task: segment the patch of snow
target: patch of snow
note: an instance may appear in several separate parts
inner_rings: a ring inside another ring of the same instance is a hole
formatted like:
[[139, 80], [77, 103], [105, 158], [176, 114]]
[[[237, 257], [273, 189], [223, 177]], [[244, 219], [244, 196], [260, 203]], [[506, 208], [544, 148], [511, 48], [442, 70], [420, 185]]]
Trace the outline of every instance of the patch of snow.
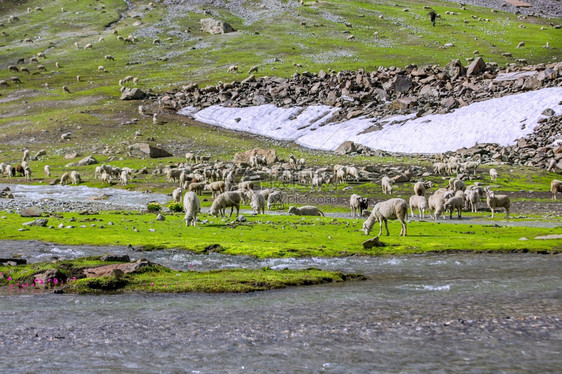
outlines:
[[[190, 116], [201, 122], [234, 130], [248, 132], [282, 140], [292, 140], [299, 144], [313, 149], [334, 150], [347, 139], [371, 148], [394, 152], [411, 153], [439, 153], [456, 150], [463, 147], [471, 147], [478, 143], [497, 143], [501, 146], [513, 145], [517, 139], [533, 132], [545, 109], [550, 108], [558, 115], [562, 114], [562, 87], [553, 87], [477, 102], [458, 109], [451, 113], [430, 115], [416, 118], [415, 114], [407, 116], [398, 116], [382, 119], [359, 117], [337, 123], [329, 122], [340, 109], [322, 105], [288, 108], [278, 108], [272, 104], [242, 108], [227, 108], [219, 106], [212, 106], [199, 111], [187, 107], [178, 113]], [[381, 130], [360, 134], [366, 129], [375, 125], [381, 125]]]

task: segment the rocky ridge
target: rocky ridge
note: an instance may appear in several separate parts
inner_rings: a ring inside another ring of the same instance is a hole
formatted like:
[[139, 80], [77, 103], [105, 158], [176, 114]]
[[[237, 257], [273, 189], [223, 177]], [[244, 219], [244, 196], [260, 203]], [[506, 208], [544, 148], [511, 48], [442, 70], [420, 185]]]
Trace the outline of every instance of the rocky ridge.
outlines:
[[[444, 67], [432, 66], [381, 67], [374, 71], [328, 71], [295, 73], [291, 78], [263, 77], [250, 76], [240, 81], [200, 87], [194, 83], [158, 96], [159, 107], [176, 111], [185, 107], [192, 106], [199, 109], [214, 105], [230, 107], [242, 107], [262, 105], [271, 103], [279, 107], [326, 105], [341, 109], [332, 121], [337, 121], [362, 116], [373, 118], [382, 118], [394, 115], [415, 113], [419, 116], [450, 112], [457, 108], [476, 102], [541, 88], [562, 86], [562, 63], [543, 64], [527, 66], [524, 61], [501, 68], [495, 63], [485, 63], [481, 57], [476, 57], [467, 68], [458, 60], [453, 60]], [[470, 157], [478, 153], [485, 163], [496, 161], [513, 164], [528, 165], [546, 168], [558, 165], [562, 168], [562, 149], [560, 145], [560, 117], [545, 107], [545, 120], [533, 134], [511, 147], [500, 147], [493, 144], [479, 145], [470, 150], [462, 149], [457, 152]]]

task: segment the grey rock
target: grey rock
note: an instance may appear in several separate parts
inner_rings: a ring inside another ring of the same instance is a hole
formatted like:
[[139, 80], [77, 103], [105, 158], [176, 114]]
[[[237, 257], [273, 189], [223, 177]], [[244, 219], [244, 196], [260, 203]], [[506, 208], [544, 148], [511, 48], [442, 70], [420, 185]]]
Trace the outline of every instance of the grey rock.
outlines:
[[123, 92], [120, 98], [120, 100], [141, 100], [145, 98], [147, 96], [145, 92], [138, 88], [131, 88], [133, 89], [126, 88]]
[[40, 217], [43, 213], [42, 209], [41, 209], [38, 207], [32, 206], [34, 207], [29, 207], [24, 209], [20, 212], [20, 216], [23, 217]]
[[48, 222], [48, 219], [41, 218], [33, 221], [23, 223], [22, 225], [27, 226], [33, 226], [46, 227]]
[[222, 34], [236, 31], [232, 26], [227, 23], [223, 21], [210, 18], [200, 19], [201, 31], [206, 32], [212, 34]]
[[92, 156], [87, 156], [79, 161], [77, 164], [79, 166], [85, 166], [89, 165], [98, 164], [98, 161]]
[[172, 154], [165, 150], [151, 145], [147, 143], [136, 143], [130, 146], [129, 145], [129, 150], [132, 155], [143, 156], [149, 156], [150, 158], [171, 157]]
[[482, 72], [486, 69], [486, 65], [482, 57], [477, 57], [469, 66], [467, 69], [467, 76], [480, 74]]

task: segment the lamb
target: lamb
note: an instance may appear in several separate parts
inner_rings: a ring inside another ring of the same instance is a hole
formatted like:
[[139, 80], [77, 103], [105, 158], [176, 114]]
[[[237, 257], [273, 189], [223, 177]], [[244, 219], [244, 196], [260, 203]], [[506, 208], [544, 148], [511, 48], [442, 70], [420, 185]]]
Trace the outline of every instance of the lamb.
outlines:
[[45, 165], [44, 168], [44, 170], [46, 177], [50, 177], [51, 173], [50, 171], [50, 167], [49, 165]]
[[392, 194], [392, 189], [393, 189], [392, 185], [392, 181], [389, 177], [385, 175], [381, 180], [381, 182], [382, 190], [383, 194]]
[[194, 192], [198, 194], [199, 195], [201, 195], [204, 189], [205, 185], [205, 183], [203, 182], [193, 182], [188, 185], [188, 189], [190, 192]]
[[176, 203], [181, 203], [182, 195], [183, 191], [182, 188], [177, 188], [173, 190], [172, 195], [172, 200]]
[[389, 232], [387, 223], [387, 219], [394, 220], [398, 219], [401, 223], [401, 227], [400, 236], [407, 236], [407, 228], [405, 220], [408, 213], [408, 204], [404, 199], [398, 198], [394, 198], [386, 201], [377, 203], [374, 207], [370, 215], [363, 224], [362, 228], [366, 235], [368, 236], [375, 222], [378, 221], [380, 227], [378, 236], [382, 235], [382, 225], [384, 221], [387, 234], [389, 237]]
[[217, 182], [213, 182], [208, 185], [206, 185], [211, 192], [212, 197], [213, 199], [218, 195], [225, 192], [226, 190], [226, 183], [223, 181], [215, 181]]
[[70, 179], [70, 176], [68, 172], [66, 172], [61, 176], [60, 183], [61, 186], [65, 184], [69, 183]]
[[419, 218], [424, 220], [425, 216], [425, 210], [427, 209], [428, 203], [426, 198], [422, 195], [414, 195], [410, 197], [409, 202], [411, 214], [412, 219], [415, 215], [414, 214], [414, 209], [418, 209], [419, 211]]
[[454, 196], [450, 198], [445, 202], [444, 207], [445, 211], [450, 211], [450, 219], [452, 219], [452, 214], [454, 210], [457, 210], [457, 215], [458, 219], [462, 219], [461, 218], [462, 209], [464, 205], [464, 200], [462, 197], [458, 196]]
[[185, 192], [183, 199], [183, 208], [185, 212], [184, 220], [186, 221], [186, 226], [188, 227], [191, 225], [195, 226], [197, 218], [197, 214], [199, 213], [200, 209], [200, 201], [197, 195], [193, 192]]
[[102, 185], [106, 184], [111, 184], [111, 178], [110, 174], [109, 174], [105, 171], [103, 171], [101, 175]]
[[491, 210], [493, 219], [495, 211], [498, 207], [502, 207], [506, 209], [506, 219], [509, 219], [510, 200], [507, 195], [495, 195], [495, 192], [488, 189], [486, 192], [487, 200], [487, 204]]
[[347, 177], [350, 177], [357, 181], [359, 181], [359, 172], [357, 168], [355, 167], [349, 167], [347, 170]]
[[240, 182], [237, 187], [238, 187], [239, 190], [253, 190], [253, 183], [249, 181], [245, 181], [247, 182]]
[[129, 174], [127, 170], [122, 170], [121, 174], [120, 175], [120, 183], [122, 186], [126, 186], [128, 183], [129, 177], [128, 179], [128, 174]]
[[169, 182], [177, 182], [179, 179], [183, 170], [178, 168], [173, 168], [175, 169], [168, 169], [166, 172], [166, 177]]
[[449, 184], [447, 188], [447, 189], [455, 191], [462, 190], [460, 191], [464, 191], [466, 190], [466, 186], [464, 182], [461, 180], [456, 178], [452, 178], [449, 180]]
[[558, 192], [562, 192], [562, 181], [554, 179], [554, 180], [551, 181], [551, 187], [550, 189], [552, 193], [552, 199], [556, 200], [557, 198], [557, 194]]
[[357, 213], [358, 211], [360, 216], [361, 216], [364, 210], [367, 209], [368, 205], [368, 199], [364, 198], [357, 194], [352, 194], [350, 198], [350, 206], [351, 212], [354, 217], [358, 214]]
[[288, 210], [288, 214], [292, 214], [302, 216], [324, 216], [324, 213], [318, 208], [314, 206], [308, 206], [298, 207], [290, 206]]
[[281, 191], [273, 191], [269, 196], [267, 200], [267, 209], [270, 210], [276, 205], [280, 205], [281, 209], [285, 208], [284, 207], [285, 196], [284, 195]]
[[220, 213], [223, 218], [225, 214], [225, 208], [231, 207], [231, 211], [229, 217], [232, 215], [234, 208], [236, 208], [236, 216], [239, 216], [239, 211], [240, 203], [242, 199], [242, 193], [238, 191], [229, 191], [221, 194], [214, 200], [212, 205], [210, 209], [210, 214], [216, 216]]
[[31, 179], [31, 171], [30, 167], [26, 165], [24, 168], [24, 175], [26, 180], [30, 181]]
[[70, 179], [72, 183], [72, 184], [76, 185], [81, 182], [81, 178], [80, 174], [76, 171], [72, 171], [70, 174]]

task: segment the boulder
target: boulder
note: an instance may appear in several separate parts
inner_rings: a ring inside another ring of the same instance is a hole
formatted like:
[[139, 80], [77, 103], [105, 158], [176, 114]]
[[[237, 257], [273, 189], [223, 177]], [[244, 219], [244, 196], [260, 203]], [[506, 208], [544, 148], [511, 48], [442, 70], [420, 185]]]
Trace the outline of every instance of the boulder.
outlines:
[[27, 226], [33, 226], [46, 227], [48, 222], [48, 219], [45, 219], [39, 218], [33, 221], [23, 223], [22, 225]]
[[129, 150], [132, 155], [148, 156], [151, 158], [170, 157], [173, 155], [166, 150], [159, 148], [155, 147], [147, 143], [136, 143], [129, 146]]
[[236, 31], [232, 26], [227, 23], [223, 21], [210, 18], [200, 19], [201, 31], [206, 32], [212, 34], [222, 34]]
[[85, 166], [89, 165], [98, 164], [98, 161], [92, 156], [87, 156], [79, 161], [77, 164], [79, 166]]
[[444, 71], [451, 79], [455, 79], [466, 74], [466, 69], [458, 59], [455, 59], [450, 62], [445, 66]]
[[351, 141], [346, 141], [341, 144], [338, 147], [335, 151], [337, 153], [341, 155], [349, 154], [357, 151], [357, 148], [355, 143]]
[[407, 92], [412, 86], [412, 82], [410, 78], [409, 77], [402, 74], [397, 74], [392, 82], [391, 88], [396, 91], [402, 93]]
[[20, 215], [22, 217], [40, 217], [43, 213], [42, 209], [41, 209], [38, 207], [33, 206], [31, 207], [25, 208], [21, 210]]
[[469, 66], [467, 69], [467, 76], [480, 74], [481, 72], [485, 71], [486, 67], [486, 65], [482, 57], [477, 57]]
[[106, 254], [100, 257], [100, 261], [109, 262], [130, 262], [130, 257], [127, 255]]
[[126, 88], [123, 92], [120, 98], [122, 100], [141, 100], [145, 98], [147, 96], [145, 92], [138, 88], [131, 88], [133, 89]]
[[378, 239], [380, 238], [377, 236], [378, 237], [371, 238], [367, 240], [362, 243], [364, 249], [370, 249], [374, 247], [382, 247], [386, 245]]

